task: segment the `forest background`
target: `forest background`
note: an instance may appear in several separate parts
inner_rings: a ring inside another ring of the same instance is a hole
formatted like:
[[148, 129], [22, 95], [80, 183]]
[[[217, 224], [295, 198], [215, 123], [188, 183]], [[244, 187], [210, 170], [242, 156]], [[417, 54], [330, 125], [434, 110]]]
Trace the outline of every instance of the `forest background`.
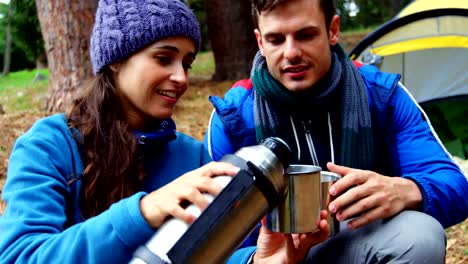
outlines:
[[[89, 46], [89, 37], [94, 21], [94, 16], [98, 0], [17, 0], [7, 1], [1, 0], [0, 7], [0, 67], [2, 71], [0, 79], [0, 192], [6, 177], [9, 153], [16, 138], [23, 133], [39, 118], [63, 110], [72, 96], [78, 91], [85, 80], [92, 76], [88, 50]], [[253, 24], [250, 17], [250, 0], [188, 0], [184, 1], [194, 10], [201, 24], [203, 41], [201, 51], [191, 72], [191, 84], [189, 90], [176, 110], [175, 118], [178, 125], [178, 129], [202, 140], [212, 107], [207, 100], [208, 95], [222, 96], [235, 80], [248, 77], [252, 58], [257, 49], [253, 33]], [[411, 0], [336, 0], [337, 10], [340, 15], [342, 33], [340, 42], [348, 52], [368, 33], [397, 14]], [[447, 230], [447, 264], [468, 263], [468, 223], [466, 221]], [[466, 161], [456, 160], [466, 167]], [[0, 216], [3, 209], [0, 204]]]

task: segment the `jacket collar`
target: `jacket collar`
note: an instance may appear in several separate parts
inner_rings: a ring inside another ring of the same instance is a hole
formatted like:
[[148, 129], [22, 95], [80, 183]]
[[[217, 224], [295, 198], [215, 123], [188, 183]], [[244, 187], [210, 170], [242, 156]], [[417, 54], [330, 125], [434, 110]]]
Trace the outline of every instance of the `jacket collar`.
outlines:
[[176, 127], [175, 123], [172, 119], [168, 119], [159, 122], [152, 131], [140, 131], [134, 130], [133, 133], [138, 145], [151, 145], [165, 143], [169, 142], [176, 139]]

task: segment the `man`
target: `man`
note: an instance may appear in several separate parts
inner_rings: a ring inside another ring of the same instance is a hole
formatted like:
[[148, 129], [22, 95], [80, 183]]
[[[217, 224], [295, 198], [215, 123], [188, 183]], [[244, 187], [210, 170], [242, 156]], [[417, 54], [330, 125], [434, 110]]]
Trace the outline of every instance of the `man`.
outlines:
[[309, 250], [307, 260], [317, 263], [445, 263], [445, 228], [463, 221], [468, 216], [468, 203], [465, 196], [468, 191], [467, 179], [437, 138], [426, 116], [401, 83], [398, 75], [383, 73], [371, 66], [354, 66], [338, 44], [340, 28], [333, 1], [325, 0], [253, 0], [255, 32], [259, 50], [254, 60], [250, 79], [237, 82], [224, 98], [210, 97], [215, 109], [206, 134], [205, 144], [214, 160], [219, 160], [223, 155], [234, 152], [241, 147], [255, 144], [267, 136], [278, 136], [286, 141], [294, 154], [291, 163], [313, 164], [344, 176], [328, 190], [334, 199], [327, 208], [341, 222], [342, 232]]

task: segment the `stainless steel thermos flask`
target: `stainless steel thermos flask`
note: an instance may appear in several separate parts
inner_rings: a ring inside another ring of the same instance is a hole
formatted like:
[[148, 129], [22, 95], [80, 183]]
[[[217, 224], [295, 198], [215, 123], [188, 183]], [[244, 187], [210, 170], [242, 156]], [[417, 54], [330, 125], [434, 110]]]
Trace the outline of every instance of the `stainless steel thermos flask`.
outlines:
[[234, 177], [220, 176], [213, 178], [225, 186], [221, 192], [215, 198], [208, 194], [203, 195], [213, 202], [202, 212], [194, 205], [189, 205], [186, 209], [199, 217], [190, 225], [180, 220], [173, 218], [162, 225], [148, 242], [136, 251], [130, 263], [172, 263], [176, 264], [187, 263], [223, 263], [237, 248], [266, 213], [276, 207], [285, 197], [288, 184], [283, 176], [289, 164], [290, 150], [287, 144], [279, 138], [271, 137], [256, 145], [239, 149], [236, 153], [224, 156], [221, 161], [229, 162], [239, 167], [241, 171]]

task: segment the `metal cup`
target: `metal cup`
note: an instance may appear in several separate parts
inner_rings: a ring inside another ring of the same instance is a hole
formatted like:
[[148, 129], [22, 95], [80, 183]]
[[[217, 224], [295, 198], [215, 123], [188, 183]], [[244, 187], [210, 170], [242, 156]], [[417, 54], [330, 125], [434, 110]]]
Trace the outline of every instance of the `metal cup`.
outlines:
[[320, 218], [321, 204], [321, 176], [320, 174], [321, 168], [317, 166], [307, 165], [290, 165], [286, 171], [284, 176], [288, 178], [288, 185], [286, 197], [277, 207], [267, 214], [267, 226], [272, 232], [291, 233], [303, 233], [314, 232], [318, 230], [318, 222]]
[[[321, 176], [321, 210], [328, 210], [328, 206], [331, 200], [331, 196], [329, 194], [329, 188], [331, 184], [341, 178], [342, 177], [338, 174], [332, 172], [326, 171], [322, 171], [320, 172]], [[329, 236], [333, 236], [340, 232], [340, 222], [332, 215], [331, 215], [329, 211], [327, 218], [327, 222], [328, 222], [330, 227], [330, 231]]]

